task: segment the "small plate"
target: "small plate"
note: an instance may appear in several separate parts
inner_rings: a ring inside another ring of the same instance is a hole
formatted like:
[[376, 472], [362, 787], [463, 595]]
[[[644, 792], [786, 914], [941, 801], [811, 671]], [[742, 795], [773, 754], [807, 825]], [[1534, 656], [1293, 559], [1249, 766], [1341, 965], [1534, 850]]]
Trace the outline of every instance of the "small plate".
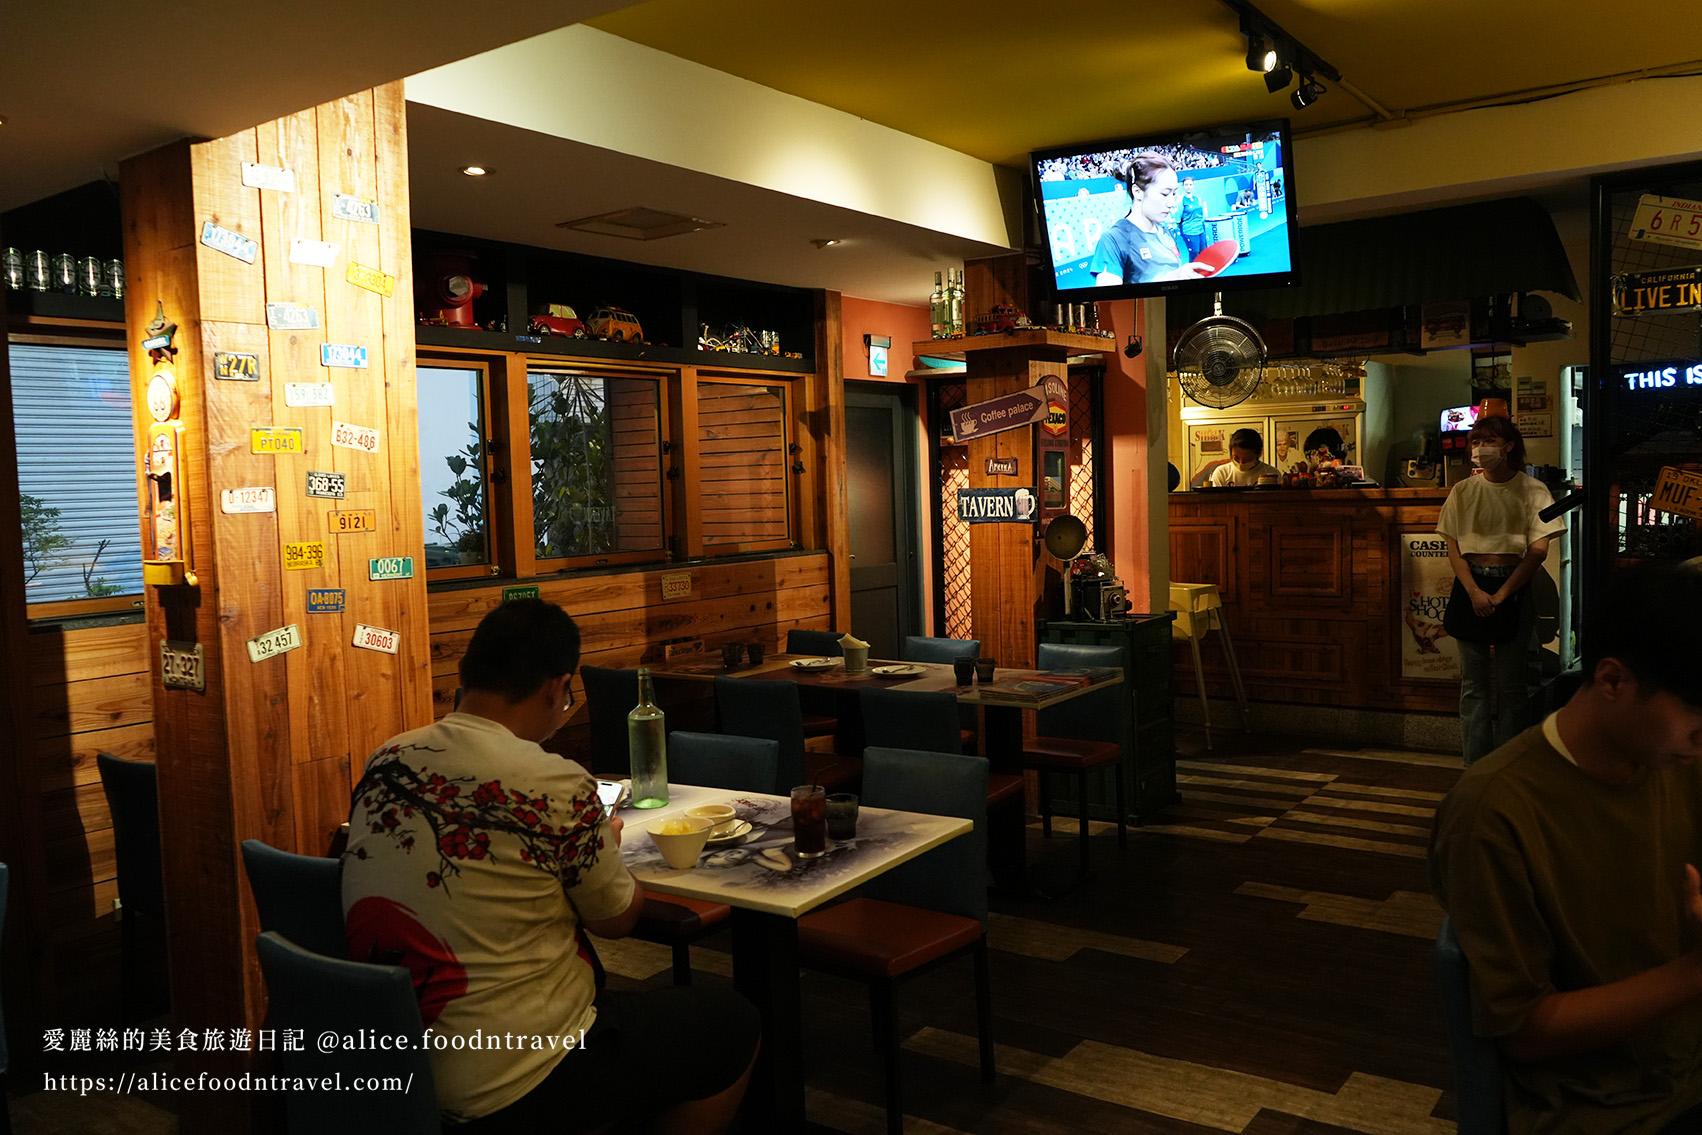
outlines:
[[879, 665], [871, 668], [874, 675], [891, 677], [919, 675], [925, 672], [922, 666], [908, 664]]
[[739, 843], [753, 831], [751, 823], [747, 820], [738, 819], [726, 834], [718, 836], [711, 836], [706, 843], [711, 846], [724, 846]]
[[818, 657], [816, 658], [802, 658], [789, 660], [789, 665], [795, 668], [811, 670], [819, 670], [831, 668], [842, 664], [842, 658]]

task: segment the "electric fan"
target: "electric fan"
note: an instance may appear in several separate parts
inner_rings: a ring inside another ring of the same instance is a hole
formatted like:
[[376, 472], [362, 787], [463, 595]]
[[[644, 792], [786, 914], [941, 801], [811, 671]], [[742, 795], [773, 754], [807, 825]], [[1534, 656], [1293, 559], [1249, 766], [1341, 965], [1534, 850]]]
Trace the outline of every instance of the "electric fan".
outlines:
[[1214, 305], [1214, 314], [1188, 327], [1179, 338], [1174, 353], [1175, 365], [1181, 385], [1186, 395], [1202, 405], [1218, 409], [1231, 407], [1247, 399], [1260, 384], [1266, 356], [1265, 344], [1255, 328], [1243, 320], [1223, 315], [1220, 301]]

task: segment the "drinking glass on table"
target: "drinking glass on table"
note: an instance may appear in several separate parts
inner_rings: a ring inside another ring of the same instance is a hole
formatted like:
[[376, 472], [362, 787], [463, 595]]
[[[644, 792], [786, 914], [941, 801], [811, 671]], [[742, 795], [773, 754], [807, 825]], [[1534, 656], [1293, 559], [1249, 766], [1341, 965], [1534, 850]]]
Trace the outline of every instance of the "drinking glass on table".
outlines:
[[791, 792], [791, 809], [794, 831], [796, 856], [801, 859], [812, 859], [824, 855], [826, 850], [826, 799], [824, 789], [819, 785], [795, 786]]

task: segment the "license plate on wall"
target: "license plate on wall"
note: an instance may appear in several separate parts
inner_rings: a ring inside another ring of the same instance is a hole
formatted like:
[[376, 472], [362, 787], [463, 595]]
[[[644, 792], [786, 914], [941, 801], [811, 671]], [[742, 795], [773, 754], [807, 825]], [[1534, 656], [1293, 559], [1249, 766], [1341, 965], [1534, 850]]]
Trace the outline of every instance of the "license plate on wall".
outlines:
[[252, 662], [256, 663], [300, 647], [302, 642], [299, 630], [296, 624], [291, 624], [249, 640], [246, 645]]
[[325, 498], [344, 499], [346, 490], [346, 478], [344, 473], [325, 471], [308, 471], [306, 479], [306, 495]]
[[375, 581], [405, 579], [412, 578], [414, 574], [414, 561], [412, 557], [382, 557], [369, 559], [369, 580]]
[[375, 453], [380, 447], [380, 430], [341, 422], [333, 422], [332, 445], [340, 447], [357, 449], [367, 453]]
[[332, 533], [372, 532], [377, 530], [375, 509], [357, 509], [351, 510], [331, 511], [327, 513], [329, 529]]
[[298, 542], [283, 544], [283, 562], [286, 570], [303, 570], [323, 567], [325, 555], [325, 544], [321, 542]]
[[399, 650], [399, 632], [357, 623], [352, 644], [358, 648], [367, 649], [395, 655]]
[[202, 647], [200, 643], [187, 643], [162, 640], [160, 646], [162, 683], [166, 689], [182, 689], [205, 693], [205, 673]]

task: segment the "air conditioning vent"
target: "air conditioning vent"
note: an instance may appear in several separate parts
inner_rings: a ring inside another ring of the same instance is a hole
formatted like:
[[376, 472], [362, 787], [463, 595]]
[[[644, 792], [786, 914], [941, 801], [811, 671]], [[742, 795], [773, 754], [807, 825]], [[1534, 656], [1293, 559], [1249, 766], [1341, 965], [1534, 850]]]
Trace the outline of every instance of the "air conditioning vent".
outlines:
[[557, 227], [600, 235], [647, 241], [720, 227], [724, 223], [643, 207], [631, 207], [606, 213], [558, 223]]

